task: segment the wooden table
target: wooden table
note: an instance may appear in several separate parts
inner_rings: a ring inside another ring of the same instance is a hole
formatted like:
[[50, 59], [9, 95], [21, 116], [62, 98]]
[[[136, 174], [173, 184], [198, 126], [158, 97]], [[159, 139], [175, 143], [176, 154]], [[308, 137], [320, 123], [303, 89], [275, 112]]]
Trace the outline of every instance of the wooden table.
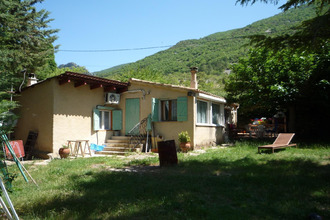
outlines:
[[[89, 140], [68, 140], [68, 147], [70, 147], [71, 155], [77, 157], [79, 153], [79, 148], [81, 153], [81, 154], [83, 157], [85, 156], [86, 148], [88, 149], [90, 156], [92, 156], [91, 150], [90, 149]], [[74, 146], [73, 144], [74, 142]]]

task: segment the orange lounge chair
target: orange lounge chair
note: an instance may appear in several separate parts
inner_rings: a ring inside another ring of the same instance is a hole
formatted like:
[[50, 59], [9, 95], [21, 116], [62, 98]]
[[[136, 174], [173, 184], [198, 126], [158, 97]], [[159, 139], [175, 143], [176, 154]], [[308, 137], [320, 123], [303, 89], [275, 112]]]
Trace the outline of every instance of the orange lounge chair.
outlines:
[[272, 153], [274, 153], [274, 150], [277, 149], [294, 146], [296, 146], [296, 144], [290, 144], [290, 142], [295, 134], [296, 133], [280, 133], [276, 139], [273, 144], [269, 145], [259, 146], [258, 149], [258, 153], [260, 153], [260, 150], [263, 149], [272, 149]]

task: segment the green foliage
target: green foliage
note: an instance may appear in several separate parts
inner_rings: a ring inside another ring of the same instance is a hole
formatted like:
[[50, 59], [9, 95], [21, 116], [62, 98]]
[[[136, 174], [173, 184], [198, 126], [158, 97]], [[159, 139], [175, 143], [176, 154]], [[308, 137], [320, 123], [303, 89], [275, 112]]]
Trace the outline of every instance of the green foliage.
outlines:
[[67, 149], [70, 147], [67, 145], [62, 145], [62, 148]]
[[[14, 91], [18, 91], [22, 84], [24, 73], [35, 73], [40, 68], [46, 65], [51, 71], [54, 70], [54, 48], [52, 45], [56, 38], [55, 34], [58, 30], [49, 29], [48, 23], [52, 20], [48, 18], [49, 13], [44, 10], [37, 11], [34, 5], [43, 0], [36, 0], [32, 1], [24, 0], [1, 0], [0, 9], [0, 99], [0, 115], [5, 122], [12, 121], [9, 115], [10, 110], [16, 107], [18, 103], [8, 101], [11, 95], [9, 92], [13, 88]], [[3, 127], [2, 127], [2, 129], [8, 129]]]
[[233, 65], [234, 74], [230, 75], [226, 89], [231, 95], [236, 97], [235, 101], [250, 107], [258, 104], [258, 106], [263, 105], [266, 110], [271, 106], [275, 107], [276, 109], [287, 105], [294, 102], [298, 96], [302, 93], [305, 88], [305, 83], [311, 76], [315, 67], [315, 55], [309, 54], [298, 54], [291, 51], [285, 50], [275, 53], [267, 49], [255, 49], [250, 52], [248, 58], [242, 59], [236, 64]]
[[[309, 17], [299, 25], [293, 28], [294, 32], [284, 33], [274, 36], [268, 36], [264, 34], [257, 34], [251, 37], [251, 44], [257, 48], [250, 53], [248, 59], [241, 59], [239, 63], [234, 66], [235, 75], [232, 75], [226, 86], [229, 96], [233, 100], [239, 101], [241, 105], [240, 114], [244, 114], [246, 118], [251, 113], [257, 115], [273, 112], [279, 109], [283, 110], [289, 109], [289, 118], [291, 126], [291, 131], [297, 131], [301, 136], [308, 137], [319, 137], [328, 138], [327, 129], [326, 124], [330, 122], [329, 118], [330, 114], [329, 96], [330, 92], [329, 65], [330, 11], [329, 0], [322, 0], [318, 1], [310, 0], [291, 0], [283, 4], [280, 8], [287, 12], [291, 8], [296, 7], [304, 9], [308, 5], [312, 5], [317, 16]], [[243, 5], [250, 3], [254, 3], [258, 0], [237, 0]], [[259, 0], [266, 3], [273, 3], [278, 4], [278, 0]]]
[[[297, 121], [297, 126], [298, 131], [308, 133], [305, 137], [314, 135], [318, 129], [318, 135], [323, 133], [324, 124], [329, 123], [329, 113], [330, 109], [329, 102], [330, 87], [329, 68], [328, 62], [330, 57], [329, 50], [329, 45], [325, 45], [323, 52], [318, 54], [312, 53], [293, 51], [288, 49], [279, 51], [275, 51], [264, 48], [258, 48], [250, 51], [248, 58], [241, 59], [237, 64], [233, 65], [234, 74], [230, 75], [225, 87], [228, 94], [228, 100], [234, 102], [240, 103], [240, 115], [244, 118], [251, 117], [254, 113], [254, 117], [259, 116], [264, 116], [269, 117], [279, 110], [286, 111], [291, 107], [295, 109], [297, 116], [301, 119]], [[303, 118], [310, 117], [317, 112], [318, 118], [322, 118], [322, 120], [311, 120], [311, 122]], [[308, 111], [305, 109], [313, 109]]]
[[159, 71], [152, 71], [152, 70], [148, 68], [140, 69], [140, 68], [135, 70], [131, 69], [127, 69], [127, 70], [123, 72], [123, 74], [114, 75], [114, 76], [110, 78], [113, 79], [125, 82], [126, 81], [127, 81], [131, 78], [135, 78], [143, 80], [149, 80], [155, 82], [163, 83], [166, 81], [163, 77]]
[[1, 75], [0, 76], [0, 128], [3, 132], [7, 133], [11, 131], [15, 121], [17, 120], [17, 116], [13, 113], [12, 114], [12, 110], [18, 107], [18, 103], [13, 101], [10, 101], [12, 95], [13, 98], [16, 95], [10, 92], [10, 89], [11, 91], [10, 85], [12, 81], [8, 78], [8, 74], [3, 74]]
[[186, 143], [190, 142], [190, 137], [187, 131], [182, 131], [182, 132], [178, 134], [178, 139], [180, 143]]
[[49, 71], [45, 71], [43, 70], [36, 73], [38, 80], [42, 80], [59, 75], [65, 73], [66, 71], [78, 73], [87, 74], [89, 73], [87, 69], [84, 67], [81, 66], [77, 67], [69, 67], [61, 68], [49, 69]]
[[23, 1], [7, 0], [1, 2], [0, 9], [0, 56], [0, 73], [8, 72], [11, 74], [19, 74], [22, 70], [26, 69], [28, 73], [34, 73], [37, 67], [42, 66], [48, 60], [45, 58], [51, 56], [54, 52], [52, 45], [56, 38], [57, 37], [53, 35], [58, 31], [56, 30], [49, 29], [48, 23], [52, 20], [48, 18], [49, 13], [44, 10], [37, 11], [34, 6], [37, 2], [41, 2], [43, 0], [35, 1], [29, 1], [25, 0]]

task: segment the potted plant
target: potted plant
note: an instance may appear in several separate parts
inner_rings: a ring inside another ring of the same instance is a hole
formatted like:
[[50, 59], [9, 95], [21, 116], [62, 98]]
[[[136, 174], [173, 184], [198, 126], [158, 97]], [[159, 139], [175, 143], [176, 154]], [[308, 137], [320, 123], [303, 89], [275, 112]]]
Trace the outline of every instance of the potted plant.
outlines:
[[61, 145], [63, 146], [59, 149], [59, 154], [61, 158], [67, 158], [70, 154], [70, 150], [69, 146], [65, 145]]
[[190, 141], [190, 137], [187, 131], [181, 131], [183, 132], [179, 133], [178, 138], [180, 144], [180, 148], [182, 152], [186, 152], [191, 149]]

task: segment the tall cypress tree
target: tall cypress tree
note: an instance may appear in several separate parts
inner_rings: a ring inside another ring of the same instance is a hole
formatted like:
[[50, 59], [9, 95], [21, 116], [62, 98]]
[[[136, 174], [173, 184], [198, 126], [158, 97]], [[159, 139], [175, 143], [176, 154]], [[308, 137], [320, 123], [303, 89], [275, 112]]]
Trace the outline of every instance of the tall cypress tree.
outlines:
[[54, 51], [53, 43], [57, 38], [54, 34], [59, 30], [51, 29], [48, 24], [53, 20], [48, 18], [49, 12], [42, 10], [38, 11], [35, 7], [35, 4], [42, 2], [44, 0], [0, 0], [0, 121], [2, 120], [6, 121], [7, 114], [4, 114], [17, 105], [15, 103], [8, 100], [11, 95], [7, 92], [13, 88], [14, 92], [18, 90], [24, 77], [24, 73], [34, 73], [37, 69], [45, 64], [49, 59], [53, 57]]

